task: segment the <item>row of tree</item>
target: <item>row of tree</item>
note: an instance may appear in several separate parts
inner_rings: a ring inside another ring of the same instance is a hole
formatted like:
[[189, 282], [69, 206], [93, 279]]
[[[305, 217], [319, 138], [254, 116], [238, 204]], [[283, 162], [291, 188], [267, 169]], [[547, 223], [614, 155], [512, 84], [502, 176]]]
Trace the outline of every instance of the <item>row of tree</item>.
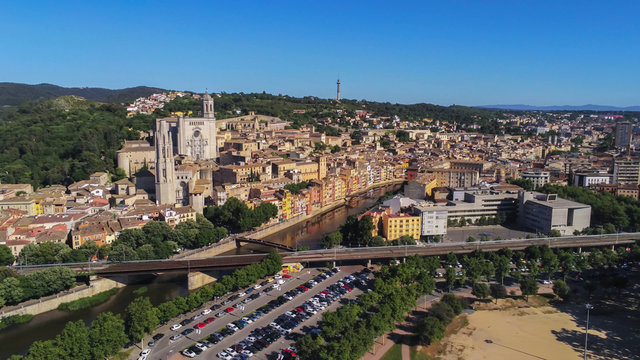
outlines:
[[268, 203], [262, 203], [254, 209], [250, 209], [245, 203], [235, 197], [231, 197], [221, 206], [211, 206], [206, 208], [204, 212], [205, 217], [216, 226], [226, 228], [229, 232], [234, 233], [247, 231], [253, 228], [261, 225], [278, 215], [278, 209], [274, 204]]
[[113, 243], [110, 248], [100, 250], [108, 255], [110, 261], [115, 261], [163, 259], [170, 257], [178, 248], [199, 248], [218, 241], [226, 236], [228, 231], [223, 227], [217, 227], [200, 214], [196, 214], [196, 221], [190, 220], [179, 223], [173, 230], [167, 223], [159, 221], [148, 222], [142, 229], [127, 229], [122, 231], [119, 236]]
[[321, 335], [306, 335], [298, 341], [297, 346], [300, 358], [304, 360], [309, 359], [360, 359], [374, 343], [374, 339], [386, 332], [395, 328], [395, 323], [402, 320], [406, 312], [415, 307], [417, 298], [422, 295], [431, 293], [435, 287], [433, 274], [437, 268], [437, 258], [424, 258], [417, 256], [408, 258], [406, 263], [395, 266], [384, 266], [376, 275], [371, 291], [360, 296], [357, 303], [345, 305], [334, 312], [324, 312], [320, 326]]
[[282, 263], [280, 255], [271, 252], [260, 264], [253, 264], [234, 271], [232, 275], [224, 276], [212, 286], [205, 286], [185, 297], [178, 297], [154, 307], [148, 297], [137, 297], [126, 308], [123, 316], [106, 313], [101, 314], [88, 327], [81, 321], [67, 323], [63, 331], [54, 340], [36, 341], [31, 345], [26, 355], [13, 355], [10, 360], [54, 360], [58, 359], [99, 360], [111, 357], [120, 351], [128, 342], [140, 342], [146, 334], [150, 334], [162, 323], [166, 322], [175, 317], [195, 309], [207, 302], [230, 291], [247, 286], [267, 275], [272, 275], [281, 270]]
[[23, 301], [31, 299], [35, 299], [69, 289], [75, 285], [76, 281], [76, 273], [71, 269], [63, 267], [52, 267], [21, 276], [9, 268], [5, 268], [0, 274], [0, 306], [17, 304]]
[[428, 315], [418, 323], [416, 330], [417, 339], [420, 344], [427, 345], [438, 341], [444, 338], [447, 325], [458, 315], [462, 312], [463, 304], [461, 300], [452, 294], [445, 294], [440, 301], [434, 303], [428, 311]]

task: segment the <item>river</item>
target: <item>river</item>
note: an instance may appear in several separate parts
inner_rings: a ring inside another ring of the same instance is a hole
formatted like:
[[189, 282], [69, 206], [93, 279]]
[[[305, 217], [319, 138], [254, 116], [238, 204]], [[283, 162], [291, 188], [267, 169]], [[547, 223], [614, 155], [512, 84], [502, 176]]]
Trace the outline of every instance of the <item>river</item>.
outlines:
[[[401, 184], [383, 186], [369, 190], [361, 195], [350, 199], [347, 205], [339, 207], [333, 210], [315, 216], [306, 221], [293, 225], [277, 233], [265, 237], [264, 240], [276, 243], [284, 244], [295, 248], [296, 247], [306, 246], [310, 249], [316, 249], [321, 248], [321, 239], [326, 234], [337, 230], [340, 225], [344, 223], [349, 215], [358, 214], [371, 208], [378, 198], [388, 191], [394, 191], [401, 188]], [[225, 253], [225, 255], [236, 254], [246, 254], [256, 252], [270, 251], [271, 249], [267, 247], [253, 244], [249, 244]]]
[[[147, 290], [143, 295], [148, 296], [154, 305], [167, 301], [179, 295], [183, 296], [188, 293], [185, 274], [165, 274], [165, 275], [141, 277], [139, 283], [122, 288], [106, 302], [95, 307], [71, 312], [60, 311], [56, 310], [35, 316], [30, 322], [10, 327], [0, 331], [0, 359], [4, 359], [13, 354], [24, 353], [33, 341], [52, 339], [61, 332], [67, 322], [81, 320], [88, 324], [103, 312], [122, 313], [126, 307], [137, 295], [134, 291], [146, 286]], [[320, 242], [324, 234], [334, 231], [343, 223], [349, 215], [360, 213], [370, 208], [385, 192], [399, 189], [401, 185], [387, 185], [370, 190], [357, 197], [350, 199], [348, 204], [311, 218], [265, 238], [268, 241], [282, 243], [293, 247], [300, 246], [307, 246], [311, 249], [321, 248]], [[269, 251], [273, 248], [250, 244], [231, 251], [226, 254], [243, 254]]]
[[135, 291], [144, 287], [148, 289], [141, 295], [149, 297], [154, 305], [170, 300], [179, 295], [183, 296], [188, 294], [185, 274], [164, 274], [166, 275], [140, 277], [138, 283], [122, 288], [106, 302], [94, 307], [71, 312], [54, 310], [36, 316], [28, 323], [12, 326], [0, 331], [0, 359], [5, 359], [14, 354], [24, 353], [33, 341], [53, 339], [62, 331], [67, 322], [81, 320], [88, 324], [92, 321], [102, 312], [122, 313], [126, 307], [137, 295]]

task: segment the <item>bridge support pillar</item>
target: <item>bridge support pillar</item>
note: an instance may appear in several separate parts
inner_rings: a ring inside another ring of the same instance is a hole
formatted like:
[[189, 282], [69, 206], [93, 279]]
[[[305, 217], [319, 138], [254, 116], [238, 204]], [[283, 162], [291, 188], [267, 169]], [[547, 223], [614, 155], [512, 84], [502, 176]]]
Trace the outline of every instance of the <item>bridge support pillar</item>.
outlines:
[[402, 259], [402, 263], [406, 263], [406, 257], [403, 257]]
[[580, 246], [578, 249], [578, 253], [582, 253], [582, 249]]
[[336, 261], [334, 261], [336, 260], [332, 261], [332, 268], [335, 268], [336, 266]]
[[611, 245], [611, 250], [614, 251], [615, 251], [615, 245]]
[[191, 272], [187, 274], [188, 280], [188, 290], [191, 291], [214, 282], [218, 279], [208, 273], [204, 272]]
[[368, 259], [366, 267], [367, 265], [368, 268], [372, 266], [372, 264], [371, 259]]

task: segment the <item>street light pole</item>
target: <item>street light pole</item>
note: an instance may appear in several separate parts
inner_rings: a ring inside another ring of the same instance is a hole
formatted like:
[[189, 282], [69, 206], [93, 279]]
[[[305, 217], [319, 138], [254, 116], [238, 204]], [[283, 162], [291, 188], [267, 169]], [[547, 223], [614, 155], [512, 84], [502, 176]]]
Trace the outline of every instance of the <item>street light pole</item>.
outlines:
[[584, 356], [584, 360], [588, 359], [587, 358], [587, 344], [588, 338], [589, 318], [589, 310], [593, 308], [593, 307], [591, 304], [587, 303], [586, 306], [587, 314], [587, 318], [585, 334], [585, 339]]

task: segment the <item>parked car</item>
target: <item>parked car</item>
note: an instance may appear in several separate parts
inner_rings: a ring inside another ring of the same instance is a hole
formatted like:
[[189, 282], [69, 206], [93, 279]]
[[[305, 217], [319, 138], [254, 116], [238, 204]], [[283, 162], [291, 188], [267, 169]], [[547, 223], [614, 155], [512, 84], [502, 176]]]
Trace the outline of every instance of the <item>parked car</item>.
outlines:
[[173, 331], [175, 331], [181, 328], [183, 326], [180, 324], [175, 324], [169, 328]]

